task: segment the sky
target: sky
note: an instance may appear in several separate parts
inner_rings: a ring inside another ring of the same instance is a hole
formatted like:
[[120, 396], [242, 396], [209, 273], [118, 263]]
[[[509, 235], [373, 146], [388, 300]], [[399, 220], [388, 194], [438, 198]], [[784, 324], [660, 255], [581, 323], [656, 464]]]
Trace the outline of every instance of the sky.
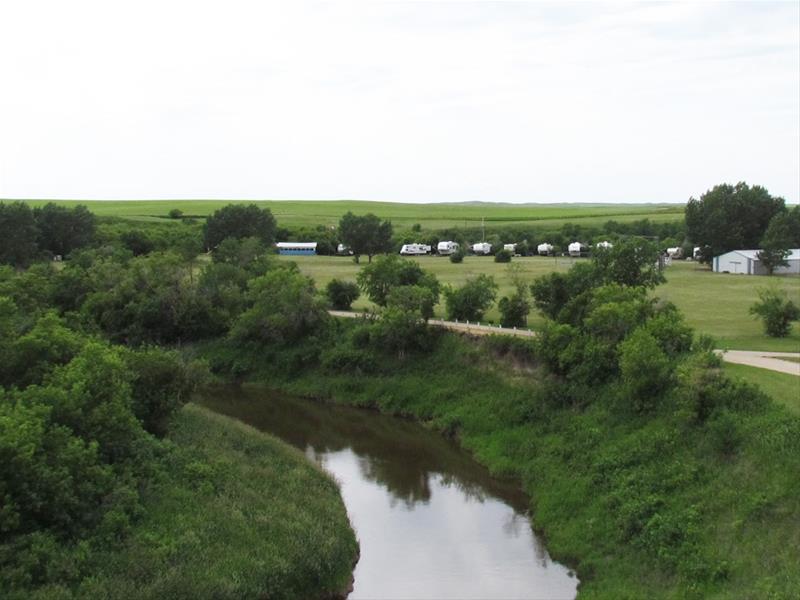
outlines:
[[343, 3], [141, 0], [135, 2], [0, 0], [0, 197], [106, 199], [191, 198], [287, 199], [365, 199], [407, 202], [683, 202], [722, 182], [759, 184], [790, 202], [800, 200], [800, 2], [678, 3], [347, 2]]

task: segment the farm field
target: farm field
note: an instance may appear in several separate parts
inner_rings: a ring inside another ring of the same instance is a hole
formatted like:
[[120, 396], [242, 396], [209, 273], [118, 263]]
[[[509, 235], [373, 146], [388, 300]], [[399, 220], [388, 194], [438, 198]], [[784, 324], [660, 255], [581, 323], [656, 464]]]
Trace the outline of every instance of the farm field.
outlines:
[[[718, 347], [730, 349], [800, 352], [800, 328], [795, 326], [790, 336], [782, 339], [769, 338], [763, 332], [760, 323], [749, 314], [749, 307], [756, 299], [756, 288], [767, 285], [776, 285], [786, 290], [796, 303], [800, 303], [800, 278], [791, 276], [760, 277], [711, 273], [710, 269], [689, 261], [675, 261], [666, 271], [667, 282], [656, 289], [655, 294], [676, 304], [683, 312], [689, 324], [699, 332], [716, 337]], [[459, 286], [468, 278], [484, 273], [493, 276], [500, 286], [498, 298], [509, 293], [512, 288], [511, 276], [507, 265], [494, 262], [492, 257], [467, 256], [462, 264], [454, 264], [442, 257], [427, 257], [411, 258], [436, 275], [442, 283]], [[321, 290], [333, 278], [355, 281], [359, 266], [347, 257], [316, 256], [312, 257], [280, 257], [281, 260], [294, 260], [305, 273], [313, 278]], [[570, 268], [575, 259], [564, 258], [524, 257], [514, 259], [512, 263], [522, 274], [526, 281], [555, 270], [564, 271]], [[363, 296], [354, 303], [353, 308], [359, 310], [371, 308], [371, 303]], [[533, 310], [528, 320], [533, 329], [543, 321]], [[494, 306], [487, 315], [487, 320], [496, 321], [500, 314]], [[441, 302], [436, 311], [437, 316], [444, 317], [444, 308]]]
[[[349, 211], [359, 214], [371, 212], [382, 218], [391, 220], [396, 230], [406, 230], [418, 222], [424, 229], [439, 229], [453, 227], [476, 227], [484, 219], [487, 228], [517, 224], [533, 224], [539, 222], [556, 228], [568, 222], [589, 225], [601, 225], [609, 220], [626, 222], [647, 218], [654, 222], [675, 221], [683, 218], [683, 204], [517, 204], [471, 203], [410, 204], [403, 203], [347, 200], [333, 201], [285, 200], [262, 200], [257, 203], [271, 210], [282, 227], [336, 225], [343, 214]], [[79, 204], [84, 204], [98, 216], [112, 216], [141, 221], [176, 221], [166, 218], [169, 211], [178, 207], [187, 216], [205, 217], [226, 204], [253, 202], [240, 200], [151, 200], [109, 201], [59, 200], [55, 203], [70, 207]], [[33, 206], [45, 205], [50, 200], [24, 200]]]

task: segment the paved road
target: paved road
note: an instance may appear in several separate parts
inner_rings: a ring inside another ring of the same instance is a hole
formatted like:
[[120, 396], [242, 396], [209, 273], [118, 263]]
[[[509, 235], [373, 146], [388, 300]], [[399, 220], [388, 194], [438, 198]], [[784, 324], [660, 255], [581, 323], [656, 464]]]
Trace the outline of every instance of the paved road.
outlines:
[[[732, 350], [727, 351], [717, 350], [724, 360], [728, 362], [772, 370], [778, 372], [790, 374], [800, 377], [800, 363], [783, 360], [779, 357], [800, 359], [800, 353], [764, 352]], [[484, 324], [430, 319], [429, 324], [472, 335], [508, 335], [520, 337], [535, 337], [536, 332], [526, 329], [506, 328]], [[332, 316], [348, 318], [357, 318], [369, 315], [369, 314], [345, 311], [328, 311]]]
[[800, 377], [800, 363], [786, 360], [781, 360], [781, 357], [788, 358], [800, 359], [800, 353], [770, 352], [731, 350], [725, 351], [717, 350], [724, 360], [728, 362], [762, 368], [793, 375]]

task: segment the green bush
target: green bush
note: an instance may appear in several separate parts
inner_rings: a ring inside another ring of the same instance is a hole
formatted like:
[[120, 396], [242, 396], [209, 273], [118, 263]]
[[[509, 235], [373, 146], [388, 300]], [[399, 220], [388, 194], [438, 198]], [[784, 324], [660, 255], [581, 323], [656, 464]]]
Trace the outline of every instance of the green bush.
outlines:
[[501, 323], [503, 327], [525, 327], [527, 324], [527, 317], [530, 310], [530, 303], [526, 294], [517, 292], [508, 297], [503, 297], [498, 304], [498, 308], [501, 314]]
[[512, 259], [512, 254], [509, 250], [501, 249], [494, 255], [494, 262], [499, 263], [510, 263]]
[[465, 252], [460, 248], [458, 250], [449, 256], [450, 262], [454, 264], [459, 264], [463, 262], [465, 256]]
[[672, 370], [673, 366], [655, 338], [644, 327], [635, 331], [619, 346], [620, 356], [619, 362], [623, 386], [628, 400], [636, 411], [641, 412], [654, 409], [658, 404], [660, 399], [672, 382]]
[[326, 295], [332, 307], [337, 310], [350, 310], [352, 304], [360, 295], [360, 291], [358, 285], [352, 282], [343, 281], [338, 279], [333, 279], [326, 285]]
[[495, 300], [498, 287], [492, 276], [481, 274], [474, 278], [468, 279], [461, 288], [446, 288], [445, 293], [447, 315], [448, 319], [479, 321]]
[[785, 291], [777, 288], [762, 288], [758, 290], [759, 301], [751, 306], [750, 313], [762, 318], [765, 333], [772, 337], [786, 337], [791, 330], [791, 322], [800, 320], [800, 308], [789, 300]]

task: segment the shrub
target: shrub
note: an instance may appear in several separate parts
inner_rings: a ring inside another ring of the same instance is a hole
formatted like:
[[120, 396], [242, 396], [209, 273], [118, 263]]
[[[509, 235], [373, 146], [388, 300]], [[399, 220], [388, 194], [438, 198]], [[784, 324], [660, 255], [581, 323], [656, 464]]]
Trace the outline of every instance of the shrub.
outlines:
[[494, 255], [494, 262], [499, 263], [510, 263], [512, 259], [512, 253], [505, 249], [501, 249]]
[[772, 337], [785, 337], [790, 333], [792, 321], [800, 320], [800, 308], [787, 298], [786, 292], [777, 288], [762, 288], [758, 290], [759, 301], [751, 306], [750, 313], [761, 318], [766, 334]]
[[386, 306], [389, 293], [395, 288], [402, 286], [419, 286], [428, 288], [433, 296], [435, 305], [439, 298], [439, 284], [435, 276], [421, 268], [415, 261], [403, 259], [396, 255], [380, 256], [372, 263], [364, 267], [357, 275], [357, 281], [360, 288], [366, 293], [370, 300], [379, 306]]
[[465, 253], [460, 247], [457, 251], [450, 255], [449, 259], [451, 263], [458, 264], [462, 263], [465, 255]]
[[445, 292], [447, 315], [449, 319], [479, 321], [483, 316], [486, 310], [491, 306], [495, 299], [498, 287], [493, 277], [480, 274], [476, 278], [470, 279], [460, 288], [447, 288]]
[[672, 364], [653, 336], [645, 329], [639, 328], [620, 344], [620, 356], [619, 363], [624, 389], [628, 400], [637, 412], [642, 412], [655, 408], [660, 398], [669, 386], [672, 380]]
[[169, 218], [174, 219], [181, 219], [183, 216], [183, 211], [177, 208], [173, 208], [175, 209], [171, 209], [168, 213]]
[[333, 308], [337, 310], [350, 310], [352, 304], [360, 295], [360, 291], [358, 285], [352, 282], [343, 281], [338, 279], [333, 279], [326, 285], [326, 295]]
[[347, 346], [335, 346], [324, 351], [321, 356], [321, 364], [326, 370], [336, 373], [348, 373], [356, 375], [374, 373], [377, 369], [377, 364], [374, 355], [371, 351]]
[[526, 295], [518, 291], [509, 297], [503, 297], [499, 302], [498, 307], [501, 314], [501, 323], [503, 327], [523, 327], [527, 325], [527, 316], [530, 310], [530, 303]]

